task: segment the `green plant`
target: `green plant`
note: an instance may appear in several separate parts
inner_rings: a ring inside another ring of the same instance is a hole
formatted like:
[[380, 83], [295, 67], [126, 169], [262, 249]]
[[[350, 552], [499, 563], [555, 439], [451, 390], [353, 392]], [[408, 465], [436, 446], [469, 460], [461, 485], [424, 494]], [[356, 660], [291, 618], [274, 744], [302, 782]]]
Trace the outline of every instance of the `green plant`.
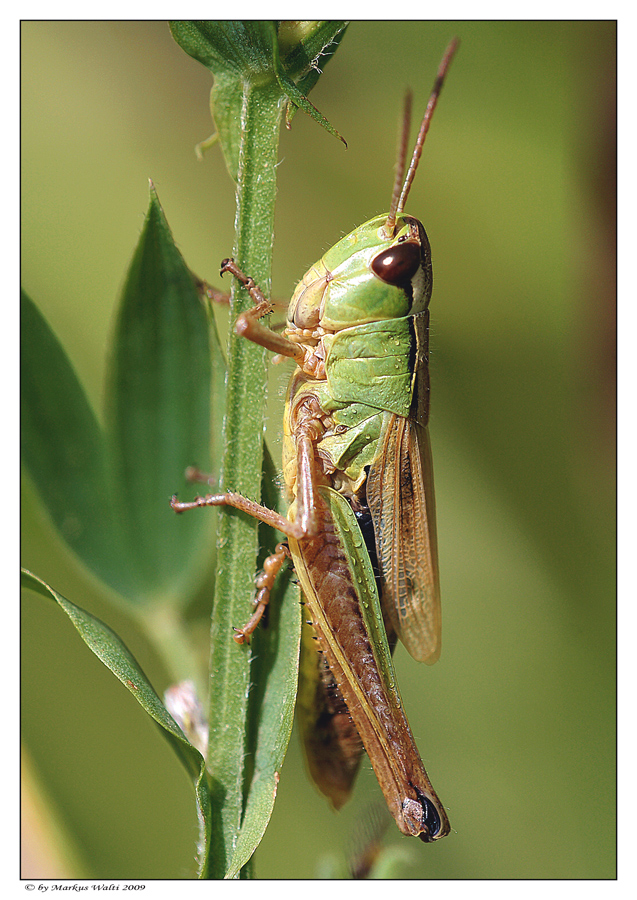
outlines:
[[[296, 589], [284, 578], [269, 628], [240, 650], [231, 639], [231, 624], [249, 619], [259, 545], [272, 546], [272, 536], [258, 536], [255, 524], [231, 513], [220, 516], [208, 676], [199, 671], [184, 616], [200, 581], [211, 536], [211, 517], [173, 517], [166, 500], [183, 482], [187, 465], [220, 473], [220, 481], [260, 500], [266, 377], [265, 352], [238, 340], [231, 329], [225, 362], [204, 289], [189, 270], [175, 244], [152, 184], [149, 208], [123, 292], [106, 394], [106, 426], [101, 428], [64, 351], [28, 296], [22, 296], [22, 438], [24, 463], [62, 537], [146, 629], [176, 682], [192, 681], [209, 704], [207, 766], [199, 749], [205, 746], [187, 714], [177, 724], [128, 650], [111, 629], [27, 571], [22, 584], [59, 603], [88, 645], [131, 692], [162, 729], [194, 779], [200, 825], [199, 868], [200, 877], [237, 877], [246, 871], [271, 815], [278, 777], [291, 729], [297, 678], [300, 608]], [[213, 72], [212, 111], [229, 173], [237, 184], [235, 257], [269, 289], [270, 280], [279, 131], [283, 116], [299, 106], [335, 133], [305, 97], [345, 32], [345, 23], [173, 22], [170, 28], [179, 45]], [[251, 301], [243, 290], [230, 297], [231, 320]], [[274, 506], [272, 464], [265, 458], [267, 502]], [[223, 426], [223, 442], [211, 439], [210, 408], [213, 412], [212, 434]]]
[[[614, 878], [615, 869], [615, 706], [614, 195], [613, 95], [616, 70], [615, 21], [382, 21], [350, 25], [343, 46], [310, 96], [346, 136], [349, 151], [301, 115], [281, 141], [273, 281], [274, 296], [288, 299], [303, 270], [349, 229], [386, 208], [401, 96], [408, 85], [423, 102], [442, 46], [457, 32], [463, 45], [432, 129], [410, 206], [425, 224], [432, 243], [436, 304], [431, 316], [432, 440], [435, 459], [444, 637], [441, 661], [425, 673], [398, 649], [397, 674], [425, 764], [444, 791], [454, 831], [447, 841], [414, 854], [408, 872], [418, 878]], [[141, 226], [146, 179], [152, 175], [178, 244], [196, 274], [216, 284], [216, 265], [232, 248], [234, 190], [217, 147], [198, 165], [191, 147], [209, 132], [209, 74], [175, 45], [165, 22], [22, 22], [22, 281], [60, 337], [98, 414], [107, 336], [122, 275]], [[29, 589], [22, 597], [22, 731], [31, 766], [51, 805], [49, 835], [67, 834], [76, 861], [65, 872], [93, 877], [189, 877], [196, 831], [189, 783], [176, 756], [122, 686], [70, 632], [69, 619]], [[307, 781], [297, 740], [290, 741], [274, 811], [256, 858], [257, 876], [305, 878], [328, 874], [320, 860], [344, 845], [378, 786], [364, 766], [352, 801], [336, 816]], [[158, 689], [175, 681], [138, 624], [86, 570], [74, 565], [26, 478], [21, 514], [23, 564], [118, 630]], [[193, 664], [209, 641], [209, 574], [184, 614]], [[277, 460], [285, 367], [271, 368], [268, 440]], [[201, 567], [214, 566], [214, 511], [190, 516], [207, 520]], [[171, 527], [187, 525], [166, 509], [172, 490], [191, 496], [180, 481], [156, 502]], [[595, 797], [595, 839], [581, 839]], [[225, 348], [225, 309], [216, 319]]]

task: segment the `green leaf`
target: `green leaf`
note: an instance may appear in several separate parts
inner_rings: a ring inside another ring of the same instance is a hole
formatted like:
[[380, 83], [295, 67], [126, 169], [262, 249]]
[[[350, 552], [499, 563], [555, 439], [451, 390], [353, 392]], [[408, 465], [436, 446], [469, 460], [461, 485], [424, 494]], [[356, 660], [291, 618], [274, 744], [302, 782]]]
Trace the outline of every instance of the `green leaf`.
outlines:
[[[225, 877], [233, 879], [248, 862], [262, 839], [273, 811], [280, 771], [291, 735], [298, 678], [298, 666], [301, 617], [301, 609], [298, 586], [291, 584], [279, 585], [273, 593], [271, 618], [255, 643], [255, 656], [265, 644], [276, 644], [263, 649], [267, 657], [266, 669], [255, 674], [255, 694], [261, 695], [251, 699], [258, 704], [256, 744], [254, 750], [254, 768], [245, 804], [245, 813], [237, 843]], [[259, 684], [265, 684], [265, 691], [259, 691]]]
[[[280, 771], [291, 735], [298, 682], [299, 650], [302, 610], [298, 586], [291, 581], [289, 570], [279, 575], [269, 604], [267, 622], [255, 633], [252, 669], [253, 687], [250, 696], [248, 723], [251, 735], [249, 760], [254, 763], [245, 805], [245, 812], [237, 842], [225, 878], [234, 878], [248, 862], [262, 839], [273, 811]], [[264, 501], [271, 509], [281, 508], [281, 499], [276, 487], [274, 466], [266, 447], [264, 458]], [[277, 540], [277, 531], [262, 525], [259, 531], [266, 546], [272, 551]]]
[[[223, 848], [210, 862], [209, 877], [246, 877], [248, 863], [272, 813], [278, 773], [289, 738], [298, 673], [300, 610], [296, 588], [289, 586], [279, 614], [276, 599], [284, 587], [276, 585], [268, 629], [260, 628], [252, 647], [239, 647], [231, 640], [231, 627], [247, 621], [251, 612], [257, 553], [264, 531], [257, 532], [256, 522], [234, 510], [220, 510], [215, 600], [212, 613], [208, 766], [211, 773], [211, 800], [216, 813], [212, 824], [214, 845]], [[279, 127], [285, 104], [291, 99], [322, 120], [297, 87], [295, 80], [311, 75], [322, 48], [335, 39], [324, 30], [319, 44], [311, 40], [317, 28], [284, 29], [282, 48], [278, 42], [278, 22], [172, 22], [172, 34], [182, 47], [211, 70], [215, 79], [211, 103], [228, 170], [237, 183], [236, 241], [232, 252], [237, 263], [268, 295], [270, 288]], [[232, 328], [238, 314], [254, 304], [247, 291], [236, 280], [232, 283], [222, 486], [257, 500], [260, 496], [266, 378], [265, 350], [238, 337]], [[304, 40], [313, 51], [294, 55], [293, 48]]]
[[175, 516], [168, 503], [172, 494], [189, 488], [183, 474], [191, 464], [207, 472], [210, 467], [210, 355], [207, 314], [193, 277], [175, 245], [155, 191], [151, 185], [149, 208], [125, 285], [117, 323], [107, 397], [109, 434], [127, 541], [133, 552], [145, 601], [162, 595], [174, 602], [186, 603], [197, 576], [214, 517]]
[[[286, 71], [299, 71], [303, 73], [296, 83], [299, 89], [306, 97], [315, 85], [329, 61], [336, 51], [345, 33], [348, 22], [329, 22], [311, 23], [281, 23], [279, 29], [279, 45]], [[303, 32], [301, 39], [294, 40], [297, 31], [291, 28], [290, 47], [286, 46], [289, 26], [300, 26], [306, 24], [315, 26]], [[286, 118], [288, 128], [298, 107], [290, 102]]]
[[[172, 493], [185, 489], [184, 471], [190, 465], [210, 470], [211, 349], [215, 354], [214, 367], [217, 392], [226, 369], [213, 320], [209, 318], [195, 281], [174, 243], [155, 192], [152, 188], [149, 210], [128, 275], [119, 316], [107, 396], [110, 431], [104, 435], [63, 348], [26, 293], [21, 298], [22, 334], [21, 376], [22, 454], [25, 465], [59, 533], [88, 567], [126, 599], [139, 605], [166, 596], [171, 603], [187, 603], [199, 576], [214, 517], [176, 517], [168, 505]], [[215, 434], [219, 433], [223, 416], [223, 401], [215, 404], [216, 422]]]
[[185, 52], [200, 62], [214, 74], [233, 73], [242, 79], [257, 81], [268, 75], [272, 68], [271, 47], [276, 37], [276, 27], [274, 22], [268, 21], [174, 21], [169, 23], [173, 37]]
[[182, 762], [194, 782], [200, 826], [200, 846], [208, 848], [210, 837], [211, 809], [203, 756], [187, 739], [165, 707], [132, 654], [118, 636], [103, 622], [68, 600], [31, 572], [24, 569], [20, 572], [22, 586], [56, 602], [68, 616], [84, 641], [91, 650], [130, 692], [156, 723]]
[[74, 370], [57, 338], [27, 294], [21, 293], [21, 453], [24, 464], [57, 530], [86, 566], [112, 587], [123, 593], [134, 593], [136, 582], [134, 568], [121, 534], [111, 487], [111, 480], [103, 433]]
[[[343, 142], [347, 146], [345, 139], [341, 135], [305, 96], [303, 92], [285, 72], [280, 59], [278, 42], [275, 40], [272, 45], [273, 63], [277, 79], [282, 90], [293, 104], [302, 110], [317, 122], [331, 134]], [[315, 67], [313, 72], [307, 74], [304, 79], [304, 84], [308, 89], [314, 86], [320, 74]], [[288, 115], [287, 120], [288, 126], [292, 116]]]
[[239, 149], [245, 125], [243, 111], [246, 94], [253, 87], [276, 81], [281, 91], [281, 97], [301, 108], [332, 134], [342, 140], [341, 136], [308, 100], [306, 94], [317, 81], [322, 68], [333, 54], [345, 31], [346, 22], [299, 23], [280, 23], [269, 21], [171, 21], [170, 26], [172, 35], [185, 52], [208, 68], [214, 76], [210, 105], [229, 174], [236, 182], [239, 163]]

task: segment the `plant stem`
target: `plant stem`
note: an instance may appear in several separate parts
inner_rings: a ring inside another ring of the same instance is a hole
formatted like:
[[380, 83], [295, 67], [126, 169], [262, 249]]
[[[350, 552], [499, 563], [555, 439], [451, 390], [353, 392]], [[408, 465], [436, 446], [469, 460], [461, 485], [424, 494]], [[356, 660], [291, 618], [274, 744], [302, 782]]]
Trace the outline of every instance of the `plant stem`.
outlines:
[[[250, 749], [246, 744], [251, 655], [249, 645], [239, 646], [232, 640], [232, 627], [245, 623], [251, 612], [258, 547], [257, 522], [232, 510], [222, 509], [220, 517], [217, 576], [211, 630], [210, 695], [208, 769], [210, 773], [213, 807], [218, 813], [213, 825], [213, 857], [210, 861], [209, 878], [223, 877], [240, 828], [244, 809], [245, 765]], [[277, 84], [246, 85], [243, 98], [242, 129], [237, 192], [235, 259], [242, 270], [254, 278], [267, 296], [270, 292], [279, 127], [283, 111], [283, 99]], [[266, 351], [235, 335], [233, 326], [237, 315], [252, 304], [248, 294], [235, 280], [232, 291], [223, 460], [221, 478], [222, 488], [235, 490], [250, 498], [260, 500], [266, 385]]]

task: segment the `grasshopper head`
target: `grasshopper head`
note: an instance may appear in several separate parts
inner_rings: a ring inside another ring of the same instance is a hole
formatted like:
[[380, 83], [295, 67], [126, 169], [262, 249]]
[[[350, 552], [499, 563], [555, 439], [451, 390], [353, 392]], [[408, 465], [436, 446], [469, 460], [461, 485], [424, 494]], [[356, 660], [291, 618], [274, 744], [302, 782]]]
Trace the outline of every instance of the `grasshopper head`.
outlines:
[[[371, 259], [370, 268], [372, 273], [386, 285], [403, 290], [410, 301], [410, 307], [407, 314], [412, 315], [422, 312], [427, 308], [431, 297], [433, 281], [430, 244], [423, 225], [418, 219], [408, 216], [401, 216], [397, 222], [395, 234], [386, 236], [388, 243]], [[378, 237], [385, 236], [385, 227], [383, 223], [377, 230]]]
[[448, 47], [439, 68], [432, 92], [421, 124], [409, 167], [405, 176], [407, 143], [409, 131], [411, 95], [406, 96], [394, 187], [389, 213], [370, 220], [339, 241], [320, 261], [310, 268], [295, 290], [288, 311], [288, 332], [303, 335], [303, 340], [316, 344], [324, 334], [367, 323], [418, 314], [427, 308], [432, 291], [432, 275], [430, 245], [422, 222], [403, 213], [419, 162], [424, 142], [449, 64], [458, 46], [455, 38]]
[[430, 246], [423, 226], [417, 219], [403, 215], [397, 220], [393, 234], [388, 237], [383, 229], [387, 216], [381, 215], [358, 227], [329, 250], [320, 261], [310, 268], [295, 290], [288, 311], [288, 324], [290, 328], [314, 330], [319, 327], [325, 332], [333, 333], [356, 325], [405, 316], [423, 311], [428, 305], [432, 288], [432, 272]]

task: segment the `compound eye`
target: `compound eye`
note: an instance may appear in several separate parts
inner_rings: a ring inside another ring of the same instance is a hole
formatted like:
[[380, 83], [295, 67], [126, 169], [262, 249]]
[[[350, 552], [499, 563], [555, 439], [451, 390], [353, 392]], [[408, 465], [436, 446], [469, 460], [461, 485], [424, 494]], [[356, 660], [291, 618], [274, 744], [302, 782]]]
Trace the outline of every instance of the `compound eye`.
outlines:
[[377, 255], [371, 263], [371, 268], [374, 274], [386, 283], [400, 287], [410, 283], [421, 264], [421, 256], [420, 245], [412, 241], [397, 244]]

